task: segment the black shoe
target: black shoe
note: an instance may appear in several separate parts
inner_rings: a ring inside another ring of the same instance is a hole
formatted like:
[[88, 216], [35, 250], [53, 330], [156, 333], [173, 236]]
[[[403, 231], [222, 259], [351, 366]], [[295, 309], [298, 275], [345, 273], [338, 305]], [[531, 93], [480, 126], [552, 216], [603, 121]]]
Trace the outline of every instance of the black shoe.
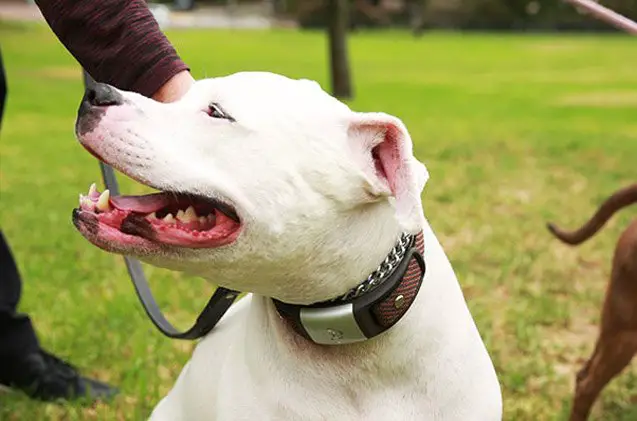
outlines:
[[98, 381], [80, 376], [77, 370], [69, 364], [43, 350], [0, 362], [0, 384], [12, 388], [21, 390], [33, 398], [45, 401], [66, 400], [74, 400], [83, 399], [88, 401], [105, 400], [110, 398], [117, 394], [118, 390]]

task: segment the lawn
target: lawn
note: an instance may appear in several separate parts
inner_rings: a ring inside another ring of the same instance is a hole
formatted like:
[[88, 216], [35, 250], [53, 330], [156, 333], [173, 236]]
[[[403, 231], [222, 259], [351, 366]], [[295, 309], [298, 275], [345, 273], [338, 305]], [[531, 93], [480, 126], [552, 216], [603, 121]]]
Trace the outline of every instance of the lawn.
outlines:
[[[637, 77], [634, 40], [617, 36], [598, 37], [470, 35], [431, 33], [418, 40], [401, 31], [353, 34], [350, 45], [356, 96], [350, 105], [357, 110], [384, 111], [401, 117], [411, 131], [417, 156], [428, 166], [431, 177], [423, 196], [426, 214], [454, 266], [472, 312], [496, 366], [504, 393], [505, 420], [564, 420], [569, 409], [574, 375], [593, 348], [614, 243], [624, 226], [637, 215], [635, 207], [618, 214], [596, 237], [578, 248], [567, 248], [549, 235], [544, 226], [549, 219], [571, 228], [583, 223], [606, 196], [637, 179]], [[0, 24], [0, 38], [9, 81], [8, 107], [2, 130], [0, 162], [1, 226], [13, 247], [25, 280], [22, 308], [33, 317], [43, 344], [89, 373], [120, 386], [123, 394], [111, 404], [87, 408], [34, 403], [18, 394], [0, 395], [0, 420], [142, 420], [169, 389], [192, 351], [192, 343], [168, 340], [154, 329], [138, 303], [121, 258], [91, 247], [73, 228], [70, 216], [79, 194], [100, 177], [96, 161], [73, 139], [73, 123], [82, 90], [80, 68], [45, 27]], [[283, 30], [270, 32], [174, 31], [168, 34], [197, 77], [222, 75], [241, 70], [267, 70], [316, 80], [329, 89], [324, 35]], [[200, 280], [148, 267], [156, 295], [170, 317], [183, 327], [193, 321], [213, 287]], [[594, 420], [615, 421], [637, 419], [637, 368], [635, 364], [609, 386], [594, 409]], [[124, 179], [122, 189], [126, 194], [143, 190], [140, 186]]]

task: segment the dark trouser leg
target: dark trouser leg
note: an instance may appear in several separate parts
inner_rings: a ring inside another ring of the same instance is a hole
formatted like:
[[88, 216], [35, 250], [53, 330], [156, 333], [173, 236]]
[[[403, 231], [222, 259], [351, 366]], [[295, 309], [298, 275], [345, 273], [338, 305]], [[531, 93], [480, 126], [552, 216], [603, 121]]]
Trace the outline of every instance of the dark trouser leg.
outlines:
[[[33, 328], [28, 317], [16, 313], [21, 291], [21, 281], [19, 273], [8, 244], [0, 229], [0, 365], [9, 359], [2, 357], [18, 355], [38, 349], [39, 345]], [[0, 50], [0, 127], [1, 127], [7, 88], [6, 79]]]
[[[32, 397], [49, 401], [61, 399], [73, 399], [83, 397], [92, 400], [107, 399], [117, 394], [118, 390], [98, 381], [80, 376], [74, 368], [60, 359], [40, 349], [35, 332], [28, 317], [16, 313], [21, 291], [21, 282], [18, 270], [9, 247], [0, 229], [0, 383], [25, 392]], [[7, 90], [2, 58], [0, 50], [0, 128], [2, 123], [2, 114]]]
[[36, 335], [32, 326], [30, 319], [25, 315], [18, 314], [16, 311], [20, 296], [21, 290], [21, 280], [17, 268], [10, 250], [2, 231], [0, 231], [0, 366], [5, 356], [15, 356], [37, 350], [39, 346]]

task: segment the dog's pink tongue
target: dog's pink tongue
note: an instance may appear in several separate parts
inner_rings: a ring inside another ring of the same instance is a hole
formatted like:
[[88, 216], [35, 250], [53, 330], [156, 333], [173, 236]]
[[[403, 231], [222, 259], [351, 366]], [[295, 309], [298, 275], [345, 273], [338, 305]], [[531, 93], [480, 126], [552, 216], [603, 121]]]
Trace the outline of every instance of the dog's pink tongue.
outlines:
[[140, 196], [114, 196], [110, 198], [110, 204], [117, 209], [141, 213], [151, 213], [159, 210], [169, 205], [169, 199], [166, 194], [160, 193], [152, 194]]

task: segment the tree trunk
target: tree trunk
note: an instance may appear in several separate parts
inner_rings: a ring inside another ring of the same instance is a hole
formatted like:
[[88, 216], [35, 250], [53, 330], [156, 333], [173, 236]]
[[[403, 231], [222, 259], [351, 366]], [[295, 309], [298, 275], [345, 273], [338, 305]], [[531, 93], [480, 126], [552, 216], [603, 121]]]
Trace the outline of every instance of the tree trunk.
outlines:
[[351, 81], [349, 61], [347, 46], [348, 16], [348, 0], [327, 0], [328, 16], [328, 32], [331, 68], [332, 91], [334, 96], [341, 99], [351, 99], [353, 95]]
[[424, 23], [424, 16], [425, 0], [408, 0], [407, 5], [409, 13], [409, 20], [411, 29], [414, 36], [418, 36], [422, 35]]

